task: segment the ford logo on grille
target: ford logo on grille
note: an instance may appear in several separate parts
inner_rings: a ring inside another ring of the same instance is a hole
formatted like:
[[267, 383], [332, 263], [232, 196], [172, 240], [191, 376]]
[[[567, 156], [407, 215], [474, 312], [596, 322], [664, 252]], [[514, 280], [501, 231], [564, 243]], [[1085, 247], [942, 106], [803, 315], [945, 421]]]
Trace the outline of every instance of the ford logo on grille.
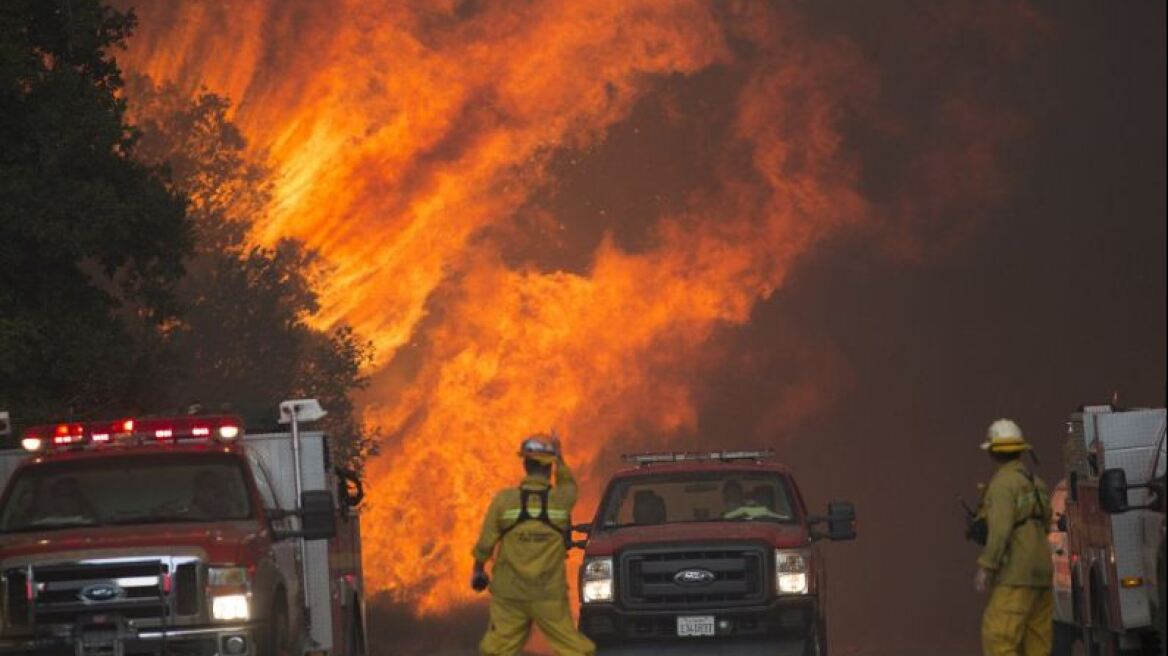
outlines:
[[673, 578], [674, 582], [679, 585], [686, 586], [693, 586], [706, 585], [716, 580], [716, 575], [712, 572], [708, 570], [696, 568], [682, 570], [676, 573]]
[[119, 598], [124, 595], [124, 590], [119, 586], [112, 582], [102, 582], [88, 585], [82, 588], [78, 594], [79, 599], [84, 602], [102, 602], [111, 601]]

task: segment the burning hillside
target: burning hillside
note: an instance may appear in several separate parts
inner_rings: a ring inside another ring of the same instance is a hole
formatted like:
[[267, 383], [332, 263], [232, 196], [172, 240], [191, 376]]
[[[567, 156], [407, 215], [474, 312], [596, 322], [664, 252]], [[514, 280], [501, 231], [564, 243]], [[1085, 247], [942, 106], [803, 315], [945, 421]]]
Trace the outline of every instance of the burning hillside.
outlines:
[[[696, 426], [695, 387], [720, 359], [711, 342], [725, 327], [747, 323], [756, 304], [780, 290], [794, 263], [825, 240], [845, 232], [863, 234], [897, 253], [926, 258], [931, 249], [964, 238], [986, 205], [999, 201], [1007, 188], [1001, 167], [1009, 142], [1027, 129], [979, 75], [921, 60], [881, 63], [859, 41], [829, 30], [802, 10], [752, 2], [320, 2], [293, 0], [233, 4], [158, 0], [136, 3], [141, 26], [123, 66], [193, 91], [201, 86], [233, 99], [236, 120], [256, 153], [274, 166], [274, 201], [255, 226], [257, 243], [293, 235], [317, 250], [335, 267], [322, 292], [321, 326], [347, 322], [374, 341], [379, 358], [365, 412], [388, 436], [370, 470], [370, 501], [365, 523], [368, 583], [433, 611], [468, 598], [465, 581], [479, 518], [494, 489], [514, 482], [516, 440], [533, 430], [554, 426], [567, 436], [568, 455], [585, 470], [614, 443], [658, 446]], [[1011, 4], [937, 12], [929, 3], [896, 24], [922, 43], [914, 58], [937, 44], [973, 37], [995, 63], [1018, 57], [1035, 18]], [[635, 160], [638, 147], [669, 153], [606, 189], [587, 189], [589, 162]], [[774, 401], [781, 407], [815, 406], [818, 387], [791, 386]], [[909, 114], [893, 106], [908, 90], [921, 100]]]

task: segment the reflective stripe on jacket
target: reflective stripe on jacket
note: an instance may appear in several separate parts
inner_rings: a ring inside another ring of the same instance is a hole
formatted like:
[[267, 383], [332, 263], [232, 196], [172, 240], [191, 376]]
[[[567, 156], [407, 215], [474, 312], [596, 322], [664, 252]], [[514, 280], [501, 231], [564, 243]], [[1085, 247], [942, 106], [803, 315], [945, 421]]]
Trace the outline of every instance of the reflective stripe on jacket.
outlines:
[[988, 537], [977, 563], [981, 566], [994, 572], [993, 584], [1049, 588], [1052, 584], [1052, 562], [1047, 536], [1051, 516], [1050, 495], [1045, 483], [1036, 476], [1028, 478], [1026, 469], [1020, 461], [1014, 460], [1000, 466], [986, 489], [980, 510], [987, 520]]
[[[550, 488], [548, 478], [540, 476], [526, 476], [518, 488], [503, 489], [494, 498], [485, 516], [479, 539], [473, 551], [475, 559], [484, 562], [495, 556], [490, 589], [493, 595], [515, 600], [538, 600], [559, 598], [566, 594], [564, 531], [569, 528], [569, 515], [577, 497], [577, 487], [570, 469], [561, 461], [556, 465], [555, 484], [548, 493], [548, 518], [553, 527], [534, 519], [515, 525], [521, 513], [520, 489], [539, 490]], [[528, 514], [534, 518], [540, 515], [541, 505], [538, 495], [529, 495], [528, 500]]]

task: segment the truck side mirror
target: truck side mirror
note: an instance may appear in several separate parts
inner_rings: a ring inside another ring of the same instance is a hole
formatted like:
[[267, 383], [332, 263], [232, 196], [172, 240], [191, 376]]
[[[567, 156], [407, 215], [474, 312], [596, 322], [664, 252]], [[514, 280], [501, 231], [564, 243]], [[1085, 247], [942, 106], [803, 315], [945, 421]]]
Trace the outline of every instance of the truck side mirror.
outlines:
[[1130, 509], [1127, 498], [1128, 487], [1125, 470], [1118, 468], [1112, 468], [1104, 471], [1100, 477], [1098, 490], [1100, 507], [1108, 514], [1116, 514], [1125, 512]]
[[337, 533], [336, 520], [336, 515], [334, 511], [334, 501], [332, 492], [325, 490], [302, 491], [300, 512], [302, 529], [300, 532], [305, 540], [316, 540], [333, 538]]
[[344, 505], [350, 508], [354, 508], [358, 506], [364, 498], [365, 494], [362, 481], [359, 475], [352, 469], [341, 467], [336, 467], [335, 472], [338, 478], [338, 493]]
[[[582, 533], [586, 535], [590, 535], [593, 526], [589, 523], [583, 523], [570, 526], [570, 531], [575, 532]], [[570, 544], [570, 548], [586, 549], [588, 540], [586, 538], [582, 540], [569, 540]]]
[[856, 539], [856, 517], [853, 503], [844, 501], [828, 502], [828, 512], [826, 520], [828, 525], [827, 538], [834, 541], [851, 540]]

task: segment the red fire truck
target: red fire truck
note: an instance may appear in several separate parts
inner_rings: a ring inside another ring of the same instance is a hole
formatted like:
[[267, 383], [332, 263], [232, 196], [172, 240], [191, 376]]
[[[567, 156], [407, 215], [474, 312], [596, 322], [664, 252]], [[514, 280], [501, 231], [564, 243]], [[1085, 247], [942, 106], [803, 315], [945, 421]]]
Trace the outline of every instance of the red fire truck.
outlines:
[[31, 428], [23, 436], [24, 455], [8, 452], [0, 459], [0, 477], [8, 478], [0, 503], [0, 653], [94, 655], [167, 654], [292, 656], [308, 652], [352, 656], [365, 653], [359, 522], [360, 483], [344, 470], [330, 466], [327, 438], [322, 432], [301, 428], [325, 415], [315, 399], [281, 402], [281, 423], [288, 424], [288, 431], [248, 435], [237, 417], [196, 415], [63, 423]]

